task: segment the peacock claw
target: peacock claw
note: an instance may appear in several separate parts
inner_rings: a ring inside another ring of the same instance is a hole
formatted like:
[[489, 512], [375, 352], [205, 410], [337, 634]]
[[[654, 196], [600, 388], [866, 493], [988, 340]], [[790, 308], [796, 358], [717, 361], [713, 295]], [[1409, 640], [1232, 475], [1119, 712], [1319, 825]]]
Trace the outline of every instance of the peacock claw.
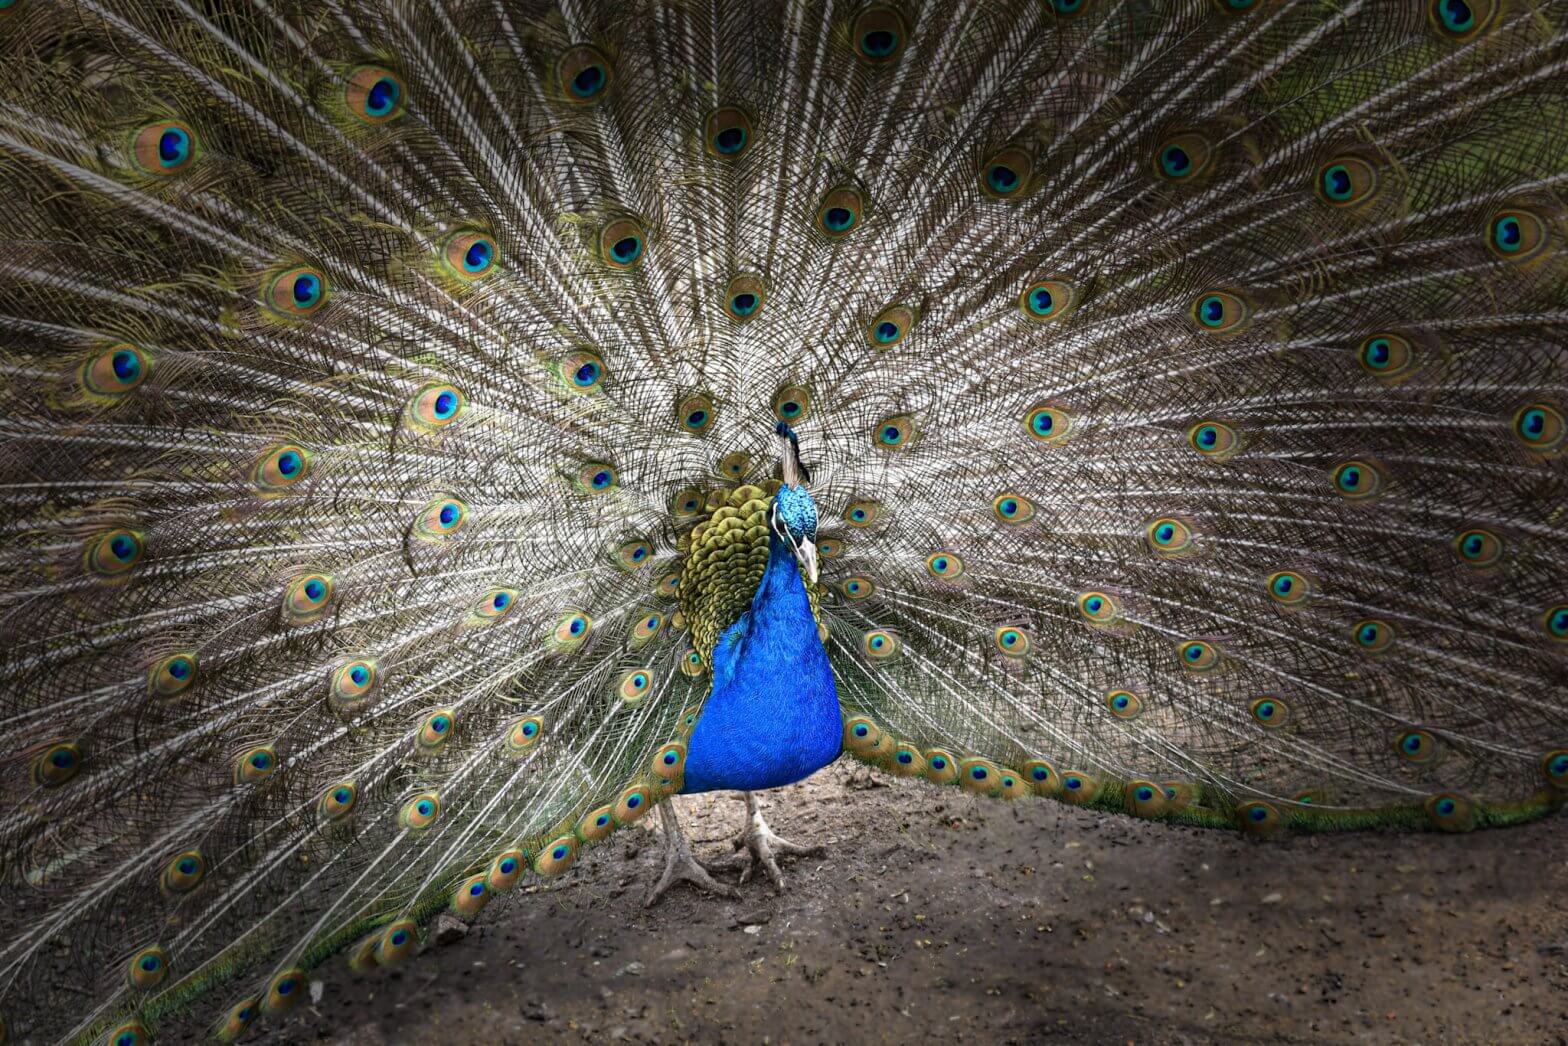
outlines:
[[707, 892], [734, 899], [740, 898], [739, 891], [729, 885], [716, 881], [696, 859], [674, 813], [672, 803], [666, 802], [658, 807], [664, 828], [665, 864], [663, 874], [645, 900], [645, 907], [652, 907], [676, 882], [684, 880]]
[[783, 838], [774, 833], [766, 822], [753, 794], [748, 792], [746, 796], [748, 815], [747, 826], [731, 841], [735, 852], [706, 865], [712, 871], [741, 868], [738, 884], [743, 885], [749, 882], [759, 864], [766, 870], [777, 893], [783, 893], [786, 881], [776, 859], [781, 856], [816, 856], [826, 852], [823, 845], [804, 846]]

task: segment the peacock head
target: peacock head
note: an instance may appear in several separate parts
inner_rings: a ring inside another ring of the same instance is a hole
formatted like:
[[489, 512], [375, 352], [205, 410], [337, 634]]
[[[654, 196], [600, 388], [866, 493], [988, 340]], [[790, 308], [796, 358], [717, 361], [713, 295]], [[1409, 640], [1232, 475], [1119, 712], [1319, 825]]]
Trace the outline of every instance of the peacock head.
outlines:
[[809, 584], [815, 584], [818, 577], [816, 538], [818, 514], [815, 503], [803, 484], [809, 480], [809, 473], [800, 460], [798, 438], [787, 424], [780, 422], [776, 431], [786, 442], [781, 451], [783, 483], [770, 505], [768, 517], [770, 530], [794, 552], [802, 575]]

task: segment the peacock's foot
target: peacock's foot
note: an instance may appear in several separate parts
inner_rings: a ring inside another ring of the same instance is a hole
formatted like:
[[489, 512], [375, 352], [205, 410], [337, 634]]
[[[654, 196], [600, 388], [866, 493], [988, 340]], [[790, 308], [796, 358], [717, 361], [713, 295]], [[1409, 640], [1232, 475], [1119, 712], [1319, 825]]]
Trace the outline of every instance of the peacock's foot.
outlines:
[[765, 820], [752, 792], [746, 794], [748, 818], [746, 826], [732, 841], [735, 852], [706, 865], [712, 871], [741, 868], [739, 883], [743, 885], [751, 879], [758, 865], [766, 871], [776, 891], [782, 893], [786, 884], [777, 859], [782, 856], [816, 856], [826, 852], [823, 845], [803, 846], [776, 835]]
[[716, 881], [696, 859], [674, 813], [672, 802], [666, 801], [659, 806], [664, 833], [665, 864], [663, 874], [645, 901], [645, 907], [652, 907], [677, 881], [686, 881], [707, 892], [731, 898], [739, 898], [739, 892], [733, 887]]

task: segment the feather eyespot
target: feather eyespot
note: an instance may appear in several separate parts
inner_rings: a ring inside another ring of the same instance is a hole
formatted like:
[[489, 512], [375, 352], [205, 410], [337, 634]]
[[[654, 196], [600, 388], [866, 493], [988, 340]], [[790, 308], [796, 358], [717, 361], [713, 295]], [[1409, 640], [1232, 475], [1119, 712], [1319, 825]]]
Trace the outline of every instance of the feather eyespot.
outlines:
[[600, 494], [616, 489], [617, 474], [613, 465], [605, 462], [587, 462], [578, 469], [575, 479], [575, 484], [580, 491], [591, 494]]
[[151, 946], [142, 949], [132, 956], [127, 966], [127, 982], [132, 989], [148, 990], [156, 987], [164, 981], [168, 973], [168, 958], [165, 950], [158, 946]]
[[1014, 626], [1005, 626], [994, 630], [993, 640], [997, 650], [1005, 656], [1012, 658], [1024, 658], [1030, 651], [1030, 640], [1028, 634], [1021, 628]]
[[891, 349], [903, 341], [911, 331], [918, 319], [917, 311], [908, 305], [894, 304], [885, 308], [875, 316], [866, 329], [866, 338], [871, 347], [880, 350]]
[[303, 970], [296, 967], [282, 971], [273, 977], [263, 998], [261, 1008], [263, 1013], [270, 1016], [280, 1015], [288, 1012], [297, 1006], [306, 993], [306, 976]]
[[462, 918], [475, 918], [489, 902], [491, 895], [486, 875], [471, 876], [459, 884], [452, 895], [451, 906], [454, 912]]
[[318, 800], [317, 811], [321, 820], [329, 822], [339, 821], [351, 813], [357, 802], [358, 790], [353, 781], [342, 781], [328, 788]]
[[1403, 731], [1395, 739], [1395, 748], [1401, 758], [1407, 762], [1418, 764], [1429, 763], [1436, 758], [1440, 750], [1436, 738], [1429, 731], [1418, 729]]
[[1210, 170], [1216, 151], [1208, 137], [1198, 132], [1189, 131], [1177, 134], [1161, 142], [1155, 150], [1154, 164], [1157, 175], [1167, 181], [1179, 184], [1190, 183], [1200, 178]]
[[1190, 315], [1200, 332], [1218, 334], [1234, 334], [1243, 330], [1252, 317], [1249, 305], [1238, 295], [1225, 291], [1216, 290], [1205, 293], [1197, 298], [1190, 310]]
[[1240, 448], [1240, 441], [1237, 431], [1229, 425], [1219, 421], [1205, 420], [1197, 423], [1188, 429], [1187, 440], [1190, 446], [1202, 455], [1217, 461], [1229, 460]]
[[275, 749], [269, 745], [260, 745], [247, 749], [236, 756], [233, 769], [233, 777], [235, 784], [254, 784], [268, 779], [277, 769], [278, 761]]
[[31, 767], [31, 779], [35, 786], [47, 788], [59, 787], [73, 779], [81, 769], [83, 757], [80, 745], [74, 741], [61, 741], [47, 746], [33, 759]]
[[197, 141], [193, 132], [186, 124], [176, 121], [159, 121], [141, 127], [133, 134], [131, 146], [132, 160], [143, 173], [159, 176], [173, 175], [187, 168], [197, 156]]
[[433, 754], [440, 751], [454, 733], [457, 723], [455, 710], [448, 708], [439, 708], [427, 714], [421, 721], [415, 737], [416, 746], [422, 753]]
[[1494, 566], [1502, 557], [1504, 550], [1504, 543], [1498, 535], [1486, 528], [1471, 528], [1462, 532], [1454, 539], [1453, 548], [1461, 563], [1472, 568], [1484, 568]]
[[874, 661], [885, 661], [891, 659], [898, 653], [900, 645], [896, 635], [884, 629], [874, 629], [863, 634], [861, 648], [866, 657]]
[[297, 266], [278, 273], [267, 283], [264, 294], [264, 303], [272, 314], [283, 319], [292, 320], [307, 318], [318, 312], [327, 303], [329, 296], [328, 281], [321, 271], [309, 266]]
[[622, 218], [606, 224], [600, 233], [599, 240], [600, 255], [608, 266], [617, 270], [629, 270], [640, 264], [644, 257], [646, 235], [641, 223], [629, 218]]
[[1568, 603], [1559, 603], [1548, 608], [1542, 615], [1540, 621], [1542, 630], [1549, 639], [1557, 643], [1568, 643]]
[[1055, 321], [1064, 317], [1076, 305], [1076, 288], [1072, 283], [1059, 279], [1046, 279], [1033, 282], [1024, 289], [1019, 298], [1019, 308], [1026, 319], [1035, 322]]
[[431, 826], [439, 818], [441, 807], [438, 795], [433, 792], [427, 792], [416, 796], [403, 806], [399, 814], [399, 824], [406, 829], [419, 830]]
[[981, 191], [990, 198], [1003, 200], [1016, 198], [1022, 195], [1026, 189], [1032, 173], [1033, 159], [1027, 151], [1016, 147], [1010, 147], [1000, 151], [983, 164], [978, 175]]
[[1163, 557], [1179, 557], [1193, 550], [1196, 543], [1196, 538], [1191, 528], [1181, 519], [1174, 517], [1159, 517], [1145, 527], [1145, 536], [1147, 544], [1154, 553]]
[[1545, 403], [1531, 403], [1519, 409], [1514, 415], [1512, 429], [1515, 436], [1529, 449], [1538, 453], [1551, 454], [1560, 450], [1568, 436], [1568, 426], [1563, 415], [1555, 406]]
[[1156, 817], [1166, 812], [1166, 794], [1164, 788], [1152, 781], [1141, 779], [1135, 779], [1127, 783], [1123, 791], [1124, 806], [1131, 815], [1143, 817]]
[[1355, 624], [1351, 632], [1357, 647], [1369, 653], [1383, 653], [1394, 643], [1396, 636], [1395, 629], [1390, 623], [1375, 619], [1365, 619]]
[[335, 710], [346, 713], [355, 712], [367, 706], [374, 698], [374, 692], [378, 679], [378, 666], [376, 661], [362, 658], [349, 661], [336, 668], [331, 675], [328, 702]]
[[963, 574], [965, 567], [963, 560], [955, 553], [940, 551], [929, 555], [926, 560], [926, 569], [930, 575], [944, 581], [954, 580]]
[[1257, 6], [1258, 0], [1214, 0], [1215, 5], [1224, 13], [1232, 15], [1245, 13], [1249, 12]]
[[503, 893], [513, 888], [521, 875], [526, 861], [526, 855], [523, 850], [513, 849], [501, 853], [493, 860], [487, 875], [487, 884], [491, 890]]
[[177, 854], [164, 867], [160, 875], [160, 886], [166, 894], [179, 895], [188, 893], [196, 888], [204, 877], [206, 870], [206, 860], [199, 849], [190, 849]]
[[438, 542], [450, 537], [463, 528], [469, 519], [469, 509], [464, 501], [452, 497], [434, 499], [426, 505], [415, 519], [413, 530], [415, 536], [427, 541]]
[[106, 349], [82, 364], [78, 372], [78, 380], [84, 392], [90, 397], [111, 401], [118, 399], [141, 385], [151, 372], [152, 360], [144, 351], [131, 343], [118, 343]]
[[298, 444], [289, 443], [276, 446], [263, 453], [251, 468], [250, 479], [259, 496], [266, 498], [280, 495], [306, 479], [311, 472], [312, 456], [310, 452]]
[[1100, 782], [1090, 774], [1069, 770], [1063, 772], [1061, 789], [1058, 793], [1059, 798], [1074, 805], [1086, 805], [1098, 796], [1100, 788]]
[[1043, 404], [1037, 404], [1029, 409], [1024, 416], [1023, 421], [1024, 430], [1032, 440], [1054, 446], [1059, 446], [1066, 443], [1075, 434], [1077, 418], [1071, 412], [1059, 407]]
[[307, 624], [320, 619], [330, 607], [335, 586], [331, 577], [325, 574], [313, 573], [296, 578], [286, 587], [283, 600], [283, 613], [286, 620], [293, 624]]
[[844, 541], [839, 539], [819, 539], [817, 547], [819, 556], [823, 559], [833, 559], [841, 556], [848, 544]]
[[706, 433], [713, 423], [715, 410], [711, 398], [701, 394], [693, 394], [685, 397], [678, 402], [675, 409], [677, 422], [681, 429], [689, 433], [700, 435]]
[[907, 43], [908, 29], [901, 15], [890, 7], [874, 6], [862, 12], [854, 19], [850, 29], [850, 38], [857, 58], [863, 62], [875, 66], [887, 65], [897, 60]]
[[597, 353], [586, 350], [578, 350], [564, 356], [558, 364], [559, 372], [563, 380], [570, 389], [576, 392], [587, 392], [599, 388], [606, 375], [606, 369], [602, 359]]
[[1429, 0], [1428, 10], [1430, 21], [1442, 37], [1458, 42], [1467, 42], [1489, 28], [1496, 19], [1501, 7], [1501, 0]]
[[452, 274], [465, 281], [476, 281], [493, 273], [497, 266], [498, 250], [493, 239], [483, 233], [472, 231], [456, 233], [448, 239], [443, 250], [442, 258], [447, 268]]
[[745, 155], [752, 147], [754, 140], [754, 130], [752, 121], [748, 114], [741, 109], [733, 106], [725, 106], [710, 112], [704, 122], [704, 145], [709, 155], [722, 160], [735, 160]]
[[649, 765], [650, 772], [661, 782], [668, 786], [683, 779], [687, 750], [686, 746], [680, 742], [672, 742], [661, 747], [653, 756]]
[[115, 1046], [151, 1046], [153, 1040], [143, 1024], [137, 1020], [130, 1020], [121, 1023], [110, 1029], [101, 1042]]
[[603, 100], [614, 78], [613, 67], [603, 53], [591, 45], [579, 44], [566, 50], [558, 61], [556, 67], [556, 79], [565, 100], [570, 104], [580, 106], [594, 105]]
[[516, 589], [504, 587], [496, 587], [487, 591], [475, 601], [471, 612], [473, 617], [486, 622], [500, 619], [510, 613], [516, 601], [518, 593]]
[[809, 415], [811, 407], [811, 398], [809, 390], [801, 386], [788, 386], [778, 391], [773, 400], [773, 408], [776, 418], [790, 424], [795, 424]]
[[755, 318], [761, 312], [766, 300], [766, 293], [761, 279], [755, 275], [743, 274], [734, 277], [729, 281], [724, 294], [724, 303], [727, 314], [738, 322], [745, 322]]
[[1079, 614], [1089, 623], [1098, 626], [1114, 625], [1120, 618], [1121, 611], [1118, 601], [1111, 595], [1102, 591], [1091, 590], [1081, 593], [1077, 598], [1076, 603]]
[[1177, 650], [1178, 660], [1186, 671], [1197, 673], [1206, 673], [1220, 666], [1221, 656], [1217, 646], [1207, 641], [1194, 639], [1178, 644]]
[[674, 598], [678, 595], [681, 578], [681, 574], [678, 570], [664, 575], [655, 583], [655, 590], [657, 594], [665, 598]]
[[1371, 201], [1378, 191], [1379, 183], [1377, 170], [1365, 160], [1357, 156], [1347, 155], [1332, 158], [1319, 168], [1315, 183], [1318, 196], [1324, 202], [1335, 208], [1356, 208]]
[[[726, 455], [720, 459], [717, 468], [717, 474], [725, 479], [738, 480], [745, 476], [751, 466], [751, 457], [746, 453], [737, 451]], [[794, 416], [801, 416], [809, 407], [809, 398], [805, 400], [793, 400], [782, 392], [780, 397], [775, 397], [774, 409], [776, 414], [793, 403]]]
[[1312, 579], [1305, 575], [1293, 570], [1283, 570], [1271, 574], [1267, 580], [1267, 589], [1270, 599], [1278, 605], [1289, 607], [1299, 606], [1310, 600], [1315, 593], [1315, 585]]
[[446, 427], [456, 421], [467, 406], [466, 397], [460, 389], [451, 384], [438, 384], [425, 387], [411, 400], [407, 409], [407, 416], [414, 426], [425, 431], [434, 432]]
[[653, 556], [652, 547], [647, 540], [637, 539], [622, 544], [616, 549], [615, 558], [617, 564], [627, 571], [634, 571], [640, 569], [652, 560]]
[[344, 100], [349, 112], [355, 119], [368, 124], [384, 124], [401, 115], [405, 106], [405, 87], [401, 78], [385, 68], [367, 65], [355, 69], [349, 74], [345, 87]]
[[1375, 464], [1364, 459], [1351, 459], [1335, 466], [1331, 471], [1331, 481], [1336, 492], [1348, 501], [1367, 501], [1378, 497], [1384, 492], [1385, 480], [1380, 468]]
[[1489, 221], [1487, 229], [1487, 245], [1498, 258], [1511, 262], [1521, 262], [1529, 259], [1541, 252], [1548, 242], [1546, 223], [1536, 213], [1520, 208], [1508, 208], [1495, 213]]
[[992, 503], [992, 511], [997, 520], [1006, 525], [1020, 525], [1030, 520], [1034, 514], [1034, 505], [1019, 494], [1008, 492], [997, 496]]
[[1362, 341], [1357, 351], [1357, 360], [1362, 369], [1384, 383], [1394, 383], [1410, 375], [1415, 369], [1416, 355], [1411, 341], [1399, 334], [1388, 332], [1371, 335]]
[[122, 580], [141, 562], [146, 550], [145, 539], [141, 531], [121, 527], [108, 529], [88, 539], [83, 548], [83, 565], [87, 572], [106, 581]]
[[1060, 777], [1052, 764], [1045, 760], [1036, 758], [1026, 761], [1022, 766], [1022, 774], [1024, 778], [1038, 795], [1047, 796], [1055, 795], [1061, 786]]
[[689, 519], [701, 514], [705, 504], [703, 492], [696, 488], [683, 488], [672, 494], [669, 503], [669, 509], [672, 515], [679, 519]]
[[648, 611], [641, 615], [631, 629], [630, 640], [630, 646], [633, 650], [638, 649], [645, 645], [660, 633], [666, 621], [665, 615], [657, 611]]
[[845, 237], [859, 225], [863, 217], [864, 201], [860, 191], [852, 187], [837, 187], [825, 193], [816, 209], [816, 225], [819, 232], [833, 240]]
[[852, 527], [862, 528], [870, 526], [880, 516], [881, 510], [880, 504], [872, 501], [854, 501], [847, 506], [842, 517]]
[[845, 599], [852, 601], [859, 601], [870, 597], [875, 591], [875, 584], [871, 578], [861, 575], [856, 575], [843, 579], [838, 587]]
[[168, 698], [176, 696], [188, 689], [195, 681], [197, 672], [197, 658], [195, 652], [182, 652], [167, 656], [154, 663], [149, 670], [148, 689], [153, 697]]
[[562, 874], [570, 868], [577, 854], [579, 843], [577, 837], [568, 835], [560, 837], [543, 847], [534, 860], [533, 871], [541, 877], [552, 877]]
[[260, 998], [252, 995], [236, 1003], [212, 1026], [211, 1033], [214, 1039], [221, 1042], [233, 1042], [241, 1037], [260, 1011]]
[[543, 722], [539, 716], [530, 716], [513, 722], [507, 734], [507, 747], [513, 754], [520, 754], [532, 748], [542, 736]]
[[694, 678], [702, 676], [706, 671], [701, 655], [693, 648], [687, 650], [679, 665], [683, 675]]
[[882, 419], [874, 428], [874, 444], [884, 449], [899, 450], [904, 449], [916, 440], [918, 432], [912, 415], [902, 414]]
[[[1540, 766], [1542, 774], [1549, 785], [1560, 791], [1568, 791], [1568, 749], [1556, 749], [1546, 753], [1540, 760]], [[1564, 607], [1565, 613], [1568, 613], [1568, 607]]]
[[1464, 796], [1453, 792], [1445, 792], [1430, 797], [1425, 801], [1424, 808], [1433, 827], [1446, 832], [1464, 832], [1472, 830], [1476, 824], [1476, 809], [1474, 803]]
[[1241, 829], [1251, 835], [1262, 837], [1271, 837], [1281, 832], [1285, 825], [1284, 817], [1274, 805], [1259, 799], [1243, 803], [1237, 807], [1236, 816]]
[[592, 631], [593, 623], [591, 617], [585, 614], [576, 612], [569, 612], [562, 616], [552, 631], [550, 637], [551, 643], [559, 650], [565, 651], [574, 650], [582, 646]]
[[410, 919], [403, 919], [390, 923], [376, 938], [373, 946], [376, 965], [384, 967], [394, 965], [412, 956], [419, 943], [416, 923]]
[[1272, 696], [1264, 696], [1252, 700], [1249, 705], [1249, 712], [1256, 723], [1266, 729], [1275, 729], [1285, 725], [1289, 717], [1289, 707], [1282, 699]]
[[623, 673], [616, 689], [617, 695], [624, 704], [630, 707], [640, 705], [652, 687], [652, 676], [648, 668], [634, 668]]
[[1050, 0], [1050, 7], [1054, 14], [1063, 19], [1072, 19], [1086, 12], [1092, 5], [1091, 0]]

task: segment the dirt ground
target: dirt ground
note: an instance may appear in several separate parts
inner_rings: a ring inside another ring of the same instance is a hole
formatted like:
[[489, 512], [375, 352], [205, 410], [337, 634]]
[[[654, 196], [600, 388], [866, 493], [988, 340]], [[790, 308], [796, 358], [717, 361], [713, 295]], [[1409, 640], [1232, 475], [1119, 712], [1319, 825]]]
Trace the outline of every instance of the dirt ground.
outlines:
[[[568, 1042], [894, 1043], [935, 1036], [951, 1042], [1178, 1043], [1568, 1043], [1568, 818], [1460, 837], [1352, 835], [1256, 843], [1230, 833], [1164, 827], [1034, 799], [1008, 804], [929, 787], [895, 784], [841, 762], [807, 782], [767, 795], [768, 818], [781, 836], [828, 843], [827, 855], [788, 865], [789, 890], [781, 897], [754, 880], [738, 902], [709, 897], [681, 884], [651, 911], [641, 901], [663, 865], [653, 817], [602, 846], [563, 878], [493, 905], [462, 940], [437, 946], [397, 968], [356, 976], [338, 959], [316, 972], [318, 1000], [249, 1039], [267, 1043], [422, 1044]], [[738, 796], [678, 798], [678, 809], [700, 853], [718, 855], [743, 818]]]

